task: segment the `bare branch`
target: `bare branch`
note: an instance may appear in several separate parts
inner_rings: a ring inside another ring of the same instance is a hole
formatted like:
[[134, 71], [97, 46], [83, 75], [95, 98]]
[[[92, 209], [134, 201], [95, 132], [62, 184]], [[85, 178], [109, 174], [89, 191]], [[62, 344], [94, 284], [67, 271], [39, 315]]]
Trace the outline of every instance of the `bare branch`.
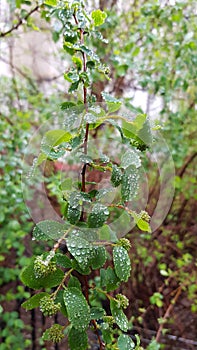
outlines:
[[29, 12], [28, 12], [24, 18], [20, 18], [18, 22], [19, 23], [17, 23], [8, 30], [5, 32], [0, 32], [0, 37], [4, 37], [13, 32], [13, 31], [18, 29], [23, 23], [23, 21], [25, 21], [34, 13], [39, 9], [39, 5], [38, 5], [34, 8]]

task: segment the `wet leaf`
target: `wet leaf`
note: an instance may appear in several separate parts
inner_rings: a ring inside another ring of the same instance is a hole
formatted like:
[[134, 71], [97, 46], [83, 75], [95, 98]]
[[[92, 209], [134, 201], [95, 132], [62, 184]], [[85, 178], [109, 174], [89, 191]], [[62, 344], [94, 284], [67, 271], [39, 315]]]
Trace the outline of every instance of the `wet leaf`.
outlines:
[[90, 265], [91, 260], [93, 256], [93, 246], [86, 240], [78, 236], [79, 237], [73, 237], [68, 237], [66, 241], [67, 242], [67, 246], [69, 251], [77, 261], [79, 265], [82, 269], [84, 269]]
[[113, 97], [107, 93], [103, 92], [102, 91], [102, 95], [104, 99], [106, 102], [108, 108], [108, 112], [111, 113], [115, 112], [115, 111], [119, 110], [119, 107], [120, 109], [122, 103], [121, 102], [121, 101]]
[[119, 327], [122, 331], [127, 332], [128, 328], [128, 322], [127, 318], [122, 309], [118, 307], [118, 303], [113, 299], [111, 299], [110, 302], [110, 307], [112, 315], [113, 316], [115, 321]]
[[39, 293], [35, 295], [34, 295], [20, 305], [27, 310], [31, 310], [37, 307], [39, 307], [40, 300], [45, 296], [49, 295], [49, 294], [45, 292], [40, 292], [42, 293]]
[[137, 168], [139, 168], [141, 165], [141, 160], [139, 156], [135, 150], [129, 150], [125, 152], [122, 157], [121, 162], [121, 167], [125, 169], [131, 165], [133, 165]]
[[118, 349], [121, 350], [130, 350], [135, 349], [135, 344], [131, 338], [127, 335], [123, 334], [121, 334], [118, 339]]
[[121, 246], [115, 246], [113, 249], [113, 260], [116, 274], [121, 281], [127, 281], [130, 275], [131, 268], [131, 264], [129, 256], [127, 250]]
[[36, 224], [36, 225], [33, 230], [33, 238], [36, 240], [51, 240], [49, 239], [57, 240], [61, 238], [65, 233], [68, 228], [68, 225], [66, 224], [62, 224], [58, 222], [50, 220], [45, 220]]
[[116, 165], [112, 165], [112, 168], [111, 181], [114, 187], [115, 187], [119, 186], [122, 180], [122, 172], [120, 168]]
[[50, 288], [54, 287], [60, 284], [63, 278], [64, 274], [62, 270], [58, 269], [55, 271], [51, 273], [47, 274], [47, 276], [39, 278], [36, 277], [34, 270], [34, 260], [36, 259], [32, 259], [31, 263], [26, 267], [22, 270], [20, 277], [23, 284], [33, 289]]
[[99, 203], [98, 203], [96, 204], [95, 204], [88, 218], [88, 223], [89, 227], [96, 228], [100, 227], [104, 224], [107, 219], [109, 215], [109, 211], [107, 207]]
[[106, 288], [107, 291], [112, 291], [116, 289], [120, 284], [120, 280], [117, 276], [114, 271], [111, 267], [109, 267], [105, 270], [106, 269], [102, 269], [100, 270], [101, 282], [101, 286]]
[[91, 265], [93, 269], [98, 269], [102, 267], [106, 261], [107, 257], [106, 253], [106, 249], [104, 247], [100, 246], [99, 247], [95, 247], [94, 250], [94, 256], [91, 262]]
[[72, 327], [68, 335], [68, 343], [69, 341], [70, 350], [87, 350], [88, 346], [88, 339], [87, 334], [85, 331], [76, 329]]
[[121, 193], [123, 202], [124, 201], [128, 201], [135, 197], [136, 196], [138, 191], [138, 187], [139, 173], [136, 167], [132, 165], [130, 165], [130, 166], [126, 168], [123, 174], [122, 180]]
[[49, 155], [53, 147], [60, 145], [62, 143], [70, 141], [72, 137], [72, 135], [64, 130], [60, 129], [55, 129], [57, 130], [51, 130], [45, 133], [41, 143], [41, 151], [46, 154]]
[[90, 321], [90, 309], [84, 296], [80, 290], [78, 288], [74, 287], [69, 287], [71, 288], [66, 288], [64, 292], [64, 300], [68, 314], [68, 318], [70, 322], [74, 328], [80, 331], [86, 330], [88, 326]]

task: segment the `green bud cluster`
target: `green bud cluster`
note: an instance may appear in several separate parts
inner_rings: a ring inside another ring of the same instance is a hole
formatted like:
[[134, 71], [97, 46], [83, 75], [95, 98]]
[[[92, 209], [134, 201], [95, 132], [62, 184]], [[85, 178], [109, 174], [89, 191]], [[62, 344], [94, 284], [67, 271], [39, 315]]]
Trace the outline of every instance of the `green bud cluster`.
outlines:
[[34, 271], [37, 278], [41, 278], [46, 276], [50, 273], [55, 271], [57, 267], [55, 261], [51, 260], [48, 260], [43, 257], [43, 255], [37, 256], [34, 262]]
[[40, 301], [40, 309], [44, 316], [51, 316], [55, 314], [60, 310], [61, 306], [61, 304], [59, 303], [55, 304], [53, 299], [50, 298], [50, 296], [44, 296]]
[[118, 245], [123, 246], [121, 247], [125, 248], [128, 252], [131, 247], [131, 244], [129, 240], [125, 238], [121, 238], [118, 242]]
[[53, 341], [51, 342], [57, 343], [61, 341], [64, 337], [63, 330], [63, 326], [62, 326], [58, 324], [54, 324], [51, 328], [47, 329], [43, 335], [43, 339], [46, 340]]
[[104, 322], [109, 324], [109, 326], [113, 326], [114, 320], [113, 316], [104, 316], [103, 319]]
[[121, 294], [117, 294], [116, 297], [116, 299], [118, 303], [119, 308], [123, 308], [126, 309], [129, 305], [129, 301], [127, 297]]
[[147, 212], [145, 211], [141, 211], [140, 214], [141, 219], [145, 220], [143, 221], [149, 222], [151, 218]]

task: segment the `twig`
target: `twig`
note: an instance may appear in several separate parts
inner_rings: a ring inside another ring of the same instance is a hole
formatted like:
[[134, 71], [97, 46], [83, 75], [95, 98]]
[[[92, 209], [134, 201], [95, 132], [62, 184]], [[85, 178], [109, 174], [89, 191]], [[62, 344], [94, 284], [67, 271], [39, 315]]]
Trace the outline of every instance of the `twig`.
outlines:
[[156, 339], [155, 337], [156, 342], [159, 342], [164, 325], [165, 320], [169, 317], [172, 310], [180, 295], [182, 290], [182, 286], [179, 286], [176, 292], [175, 296], [172, 300], [165, 313], [163, 317], [163, 321], [160, 325], [156, 335]]
[[194, 153], [187, 157], [186, 161], [185, 162], [181, 168], [179, 170], [177, 174], [179, 177], [182, 177], [187, 168], [197, 155], [197, 152], [194, 152]]
[[18, 22], [8, 30], [5, 32], [0, 32], [0, 37], [4, 37], [11, 33], [15, 30], [17, 30], [23, 23], [23, 21], [25, 21], [35, 12], [39, 9], [39, 5], [38, 5], [34, 8], [29, 12], [28, 12], [24, 18], [20, 18]]

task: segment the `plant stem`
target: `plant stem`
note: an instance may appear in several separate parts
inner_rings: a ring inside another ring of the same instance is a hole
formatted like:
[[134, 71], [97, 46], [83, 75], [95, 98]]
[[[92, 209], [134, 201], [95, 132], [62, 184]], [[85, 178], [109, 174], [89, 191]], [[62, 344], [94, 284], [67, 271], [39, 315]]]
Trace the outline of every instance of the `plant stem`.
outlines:
[[[163, 321], [166, 321], [167, 318], [169, 317], [172, 310], [180, 295], [182, 290], [182, 286], [179, 286], [177, 289], [176, 293], [170, 304], [167, 309], [163, 317]], [[159, 342], [164, 325], [164, 322], [162, 322], [160, 325], [156, 335], [156, 338], [155, 339], [157, 343]]]
[[52, 295], [52, 296], [54, 300], [58, 292], [63, 286], [64, 283], [67, 278], [72, 272], [74, 270], [72, 267], [70, 270], [66, 272], [60, 284], [56, 290]]
[[38, 5], [29, 12], [28, 12], [24, 18], [20, 18], [18, 22], [15, 25], [5, 32], [0, 32], [0, 37], [4, 37], [13, 32], [13, 31], [18, 29], [24, 22], [25, 21], [34, 13], [39, 10], [39, 5]]
[[[87, 122], [86, 127], [86, 129], [84, 141], [83, 147], [84, 149], [84, 153], [86, 156], [87, 152], [88, 142], [89, 129], [89, 125]], [[85, 182], [86, 164], [84, 164], [84, 165], [81, 172], [82, 178], [82, 192], [85, 192], [86, 190]], [[87, 89], [85, 85], [85, 83], [83, 83], [83, 102], [86, 109], [87, 111]], [[86, 60], [86, 55], [83, 51], [82, 53], [83, 67], [83, 72], [85, 72], [87, 71]], [[80, 34], [80, 43], [83, 44], [84, 42], [84, 30], [81, 28], [79, 28]], [[78, 20], [75, 13], [73, 15], [76, 25], [79, 25]]]

